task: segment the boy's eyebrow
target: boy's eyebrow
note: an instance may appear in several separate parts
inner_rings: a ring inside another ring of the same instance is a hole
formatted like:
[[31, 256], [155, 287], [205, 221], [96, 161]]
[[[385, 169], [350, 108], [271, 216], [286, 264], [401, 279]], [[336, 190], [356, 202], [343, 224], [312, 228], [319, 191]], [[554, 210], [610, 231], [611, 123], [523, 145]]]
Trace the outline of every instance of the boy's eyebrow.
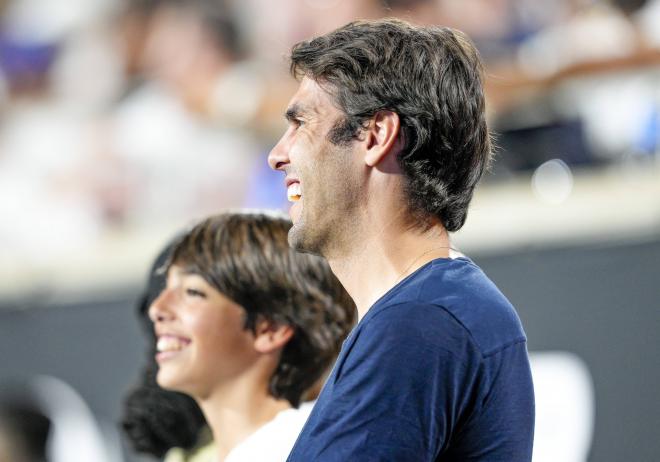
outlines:
[[203, 272], [198, 269], [199, 268], [192, 267], [189, 265], [180, 269], [180, 274], [186, 276], [198, 276], [204, 278]]

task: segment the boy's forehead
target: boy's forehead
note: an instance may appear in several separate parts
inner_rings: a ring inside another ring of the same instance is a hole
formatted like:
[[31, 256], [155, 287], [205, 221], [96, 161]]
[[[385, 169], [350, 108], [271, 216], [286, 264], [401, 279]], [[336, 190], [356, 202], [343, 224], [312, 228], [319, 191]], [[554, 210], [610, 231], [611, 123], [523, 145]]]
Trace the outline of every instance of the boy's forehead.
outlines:
[[199, 275], [198, 271], [195, 271], [194, 269], [187, 267], [183, 265], [179, 262], [171, 264], [167, 271], [167, 277], [175, 277], [190, 276]]

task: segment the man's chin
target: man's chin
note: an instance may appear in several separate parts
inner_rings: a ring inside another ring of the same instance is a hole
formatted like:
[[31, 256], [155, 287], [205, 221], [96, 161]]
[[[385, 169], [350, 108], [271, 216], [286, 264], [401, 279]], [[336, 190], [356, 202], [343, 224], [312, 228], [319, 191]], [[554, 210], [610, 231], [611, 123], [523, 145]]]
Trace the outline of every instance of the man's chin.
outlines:
[[314, 239], [305, 232], [305, 228], [302, 223], [292, 225], [288, 233], [288, 240], [289, 246], [298, 252], [322, 256], [321, 252], [317, 245], [315, 245]]

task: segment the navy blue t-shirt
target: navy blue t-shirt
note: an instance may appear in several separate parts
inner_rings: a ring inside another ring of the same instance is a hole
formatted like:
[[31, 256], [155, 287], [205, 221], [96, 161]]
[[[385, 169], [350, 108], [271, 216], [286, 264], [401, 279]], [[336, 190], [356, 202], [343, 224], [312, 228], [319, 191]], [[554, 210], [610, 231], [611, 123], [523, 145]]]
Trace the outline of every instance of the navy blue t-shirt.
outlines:
[[524, 331], [514, 308], [482, 271], [467, 258], [435, 260], [425, 265], [393, 288], [374, 304], [345, 341], [333, 370], [289, 457], [288, 462], [371, 461], [419, 462], [480, 461], [524, 462], [531, 460], [534, 422], [534, 396]]

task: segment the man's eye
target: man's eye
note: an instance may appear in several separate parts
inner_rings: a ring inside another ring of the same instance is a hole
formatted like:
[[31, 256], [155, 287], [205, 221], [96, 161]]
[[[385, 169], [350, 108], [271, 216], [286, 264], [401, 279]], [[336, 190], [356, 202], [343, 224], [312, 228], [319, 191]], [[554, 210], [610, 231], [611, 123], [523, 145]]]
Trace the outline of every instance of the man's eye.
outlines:
[[202, 291], [192, 288], [186, 288], [185, 293], [186, 291], [186, 294], [193, 297], [206, 298], [206, 293]]

